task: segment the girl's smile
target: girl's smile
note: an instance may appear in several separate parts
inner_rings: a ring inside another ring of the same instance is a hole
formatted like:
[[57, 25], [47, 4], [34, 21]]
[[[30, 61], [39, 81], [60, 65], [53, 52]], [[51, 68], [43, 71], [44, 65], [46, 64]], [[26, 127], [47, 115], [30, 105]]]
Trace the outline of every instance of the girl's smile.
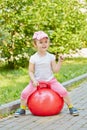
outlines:
[[49, 46], [49, 39], [48, 38], [44, 38], [40, 40], [38, 40], [36, 41], [36, 45], [35, 45], [37, 49], [37, 51], [41, 53], [45, 53], [47, 50]]

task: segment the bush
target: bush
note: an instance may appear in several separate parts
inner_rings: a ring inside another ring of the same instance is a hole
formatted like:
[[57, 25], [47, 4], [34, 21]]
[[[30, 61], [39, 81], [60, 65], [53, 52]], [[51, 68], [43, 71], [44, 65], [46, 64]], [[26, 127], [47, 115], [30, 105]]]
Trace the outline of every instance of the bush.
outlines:
[[77, 2], [79, 1], [75, 0], [64, 0], [66, 1], [60, 0], [43, 0], [45, 1], [39, 0], [35, 1], [27, 0], [20, 0], [22, 1], [16, 0], [1, 0], [0, 3], [0, 9], [1, 7], [0, 14], [0, 42], [0, 50], [1, 59], [7, 60], [8, 64], [11, 65], [12, 68], [18, 66], [25, 66], [24, 61], [28, 62], [29, 56], [34, 53], [34, 50], [32, 46], [32, 36], [35, 31], [40, 30], [44, 30], [49, 36], [51, 40], [51, 45], [49, 49], [51, 52], [57, 55], [59, 53], [64, 53], [64, 52], [68, 53], [70, 49], [74, 50], [77, 48], [82, 48], [83, 46], [87, 46], [87, 39], [86, 35], [87, 31], [86, 26], [86, 13], [81, 13], [80, 9], [82, 5]]

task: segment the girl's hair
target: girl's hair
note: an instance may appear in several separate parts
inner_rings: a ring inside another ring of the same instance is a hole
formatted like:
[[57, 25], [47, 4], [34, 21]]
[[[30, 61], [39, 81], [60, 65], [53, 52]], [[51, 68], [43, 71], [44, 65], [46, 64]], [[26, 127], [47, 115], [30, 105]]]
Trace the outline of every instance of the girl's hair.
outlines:
[[34, 46], [36, 43], [36, 39], [33, 40]]

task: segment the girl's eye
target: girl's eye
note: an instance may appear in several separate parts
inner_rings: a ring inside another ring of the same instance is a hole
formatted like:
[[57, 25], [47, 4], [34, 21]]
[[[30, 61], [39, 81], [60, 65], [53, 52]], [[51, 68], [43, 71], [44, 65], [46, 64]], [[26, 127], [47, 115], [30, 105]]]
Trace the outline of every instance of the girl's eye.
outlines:
[[39, 43], [42, 44], [42, 42]]
[[48, 41], [45, 41], [45, 43], [48, 43]]

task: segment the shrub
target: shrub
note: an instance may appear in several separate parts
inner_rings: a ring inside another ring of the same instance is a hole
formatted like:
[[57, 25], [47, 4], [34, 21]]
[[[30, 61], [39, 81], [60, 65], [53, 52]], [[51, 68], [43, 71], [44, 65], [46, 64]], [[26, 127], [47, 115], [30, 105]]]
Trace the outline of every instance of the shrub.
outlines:
[[74, 50], [77, 48], [82, 48], [83, 46], [87, 46], [87, 39], [86, 35], [87, 31], [86, 26], [86, 13], [81, 13], [80, 9], [82, 5], [76, 0], [64, 0], [66, 1], [60, 0], [43, 0], [45, 1], [39, 0], [35, 1], [27, 0], [20, 0], [22, 1], [16, 0], [1, 0], [0, 3], [0, 30], [1, 30], [0, 35], [0, 50], [1, 59], [5, 59], [12, 68], [18, 66], [25, 66], [24, 62], [25, 63], [28, 62], [29, 57], [32, 53], [33, 55], [34, 50], [32, 46], [32, 36], [35, 31], [40, 30], [44, 30], [49, 36], [51, 40], [51, 45], [49, 49], [49, 51], [50, 51], [55, 54], [58, 55], [58, 53], [64, 53], [64, 52], [68, 53], [70, 49]]

